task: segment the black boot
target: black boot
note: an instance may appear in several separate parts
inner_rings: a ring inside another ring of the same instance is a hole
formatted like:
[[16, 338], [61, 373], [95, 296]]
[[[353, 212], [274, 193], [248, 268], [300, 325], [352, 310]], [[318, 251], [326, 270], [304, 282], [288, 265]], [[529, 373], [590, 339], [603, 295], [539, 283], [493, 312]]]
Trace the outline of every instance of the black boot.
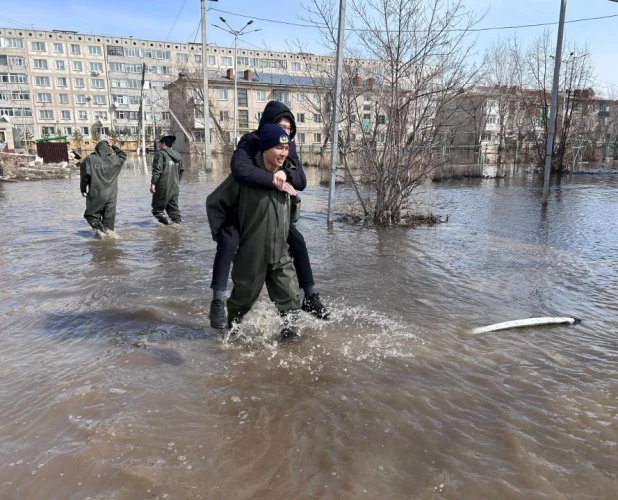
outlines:
[[228, 325], [223, 301], [220, 299], [212, 299], [210, 306], [210, 327], [217, 329], [225, 329]]
[[280, 312], [279, 314], [283, 319], [283, 327], [280, 333], [282, 340], [297, 340], [300, 336], [300, 328], [296, 325], [297, 317], [297, 312], [284, 313]]
[[313, 314], [320, 319], [329, 320], [330, 314], [320, 300], [319, 293], [315, 293], [310, 296], [303, 299], [302, 310]]
[[156, 219], [162, 224], [167, 225], [171, 224], [170, 223], [166, 216], [163, 214], [157, 214], [159, 215], [155, 215]]
[[109, 233], [108, 232], [108, 231], [103, 225], [101, 221], [96, 221], [92, 226], [95, 230], [105, 234]]

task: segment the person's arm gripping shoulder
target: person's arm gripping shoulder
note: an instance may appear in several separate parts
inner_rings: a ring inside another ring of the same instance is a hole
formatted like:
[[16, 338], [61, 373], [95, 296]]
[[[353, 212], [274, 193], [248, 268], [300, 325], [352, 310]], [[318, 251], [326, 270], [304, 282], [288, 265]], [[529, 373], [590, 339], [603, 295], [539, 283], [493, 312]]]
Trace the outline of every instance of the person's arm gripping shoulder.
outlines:
[[250, 133], [244, 135], [238, 144], [236, 149], [233, 154], [231, 162], [231, 169], [233, 177], [242, 184], [257, 188], [270, 190], [275, 189], [272, 173], [260, 168], [255, 164], [254, 159], [259, 149], [259, 139], [256, 133]]
[[297, 154], [295, 142], [290, 142], [288, 161], [284, 168], [288, 182], [298, 191], [303, 191], [306, 187], [307, 182], [305, 173], [300, 160]]

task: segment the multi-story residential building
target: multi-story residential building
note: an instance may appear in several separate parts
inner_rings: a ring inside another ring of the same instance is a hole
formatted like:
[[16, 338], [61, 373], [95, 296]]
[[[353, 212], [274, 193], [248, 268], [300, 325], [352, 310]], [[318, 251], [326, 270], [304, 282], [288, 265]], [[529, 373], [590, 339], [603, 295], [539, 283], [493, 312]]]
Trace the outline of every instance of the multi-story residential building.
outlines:
[[[73, 136], [77, 131], [88, 141], [94, 130], [107, 135], [113, 129], [135, 137], [140, 121], [140, 103], [144, 106], [146, 124], [155, 122], [164, 131], [169, 130], [168, 94], [164, 87], [178, 78], [179, 73], [201, 72], [201, 44], [148, 40], [55, 30], [49, 31], [0, 28], [0, 115], [8, 118], [14, 125], [16, 141], [56, 135]], [[237, 66], [239, 75], [249, 68], [258, 74], [274, 72], [290, 76], [324, 75], [334, 69], [334, 58], [303, 53], [275, 52], [240, 48], [237, 52]], [[234, 64], [234, 49], [209, 45], [207, 49], [208, 69], [216, 80], [223, 80]], [[214, 102], [224, 119], [233, 116], [226, 100], [217, 97]], [[244, 108], [239, 115], [239, 130], [246, 121], [255, 125], [255, 113], [247, 115]], [[361, 60], [358, 66], [370, 69], [374, 62]], [[146, 91], [142, 95], [142, 79], [148, 82]], [[305, 139], [313, 141], [319, 136]]]
[[[316, 86], [316, 80], [301, 76], [293, 76], [282, 73], [254, 73], [251, 69], [247, 69], [237, 76], [237, 137], [257, 128], [264, 108], [267, 102], [273, 100], [282, 102], [288, 106], [294, 115], [297, 127], [296, 142], [301, 150], [310, 151], [319, 150], [324, 142], [325, 127], [323, 111], [327, 109], [326, 100], [328, 86]], [[175, 148], [182, 152], [190, 152], [194, 147], [199, 149], [203, 140], [204, 126], [201, 75], [184, 75], [166, 87], [169, 93], [169, 109], [178, 121], [173, 121], [170, 126], [171, 132], [178, 137]], [[221, 151], [233, 142], [234, 90], [234, 72], [231, 68], [224, 74], [209, 71], [209, 106], [214, 118], [210, 123], [212, 147], [214, 151]]]

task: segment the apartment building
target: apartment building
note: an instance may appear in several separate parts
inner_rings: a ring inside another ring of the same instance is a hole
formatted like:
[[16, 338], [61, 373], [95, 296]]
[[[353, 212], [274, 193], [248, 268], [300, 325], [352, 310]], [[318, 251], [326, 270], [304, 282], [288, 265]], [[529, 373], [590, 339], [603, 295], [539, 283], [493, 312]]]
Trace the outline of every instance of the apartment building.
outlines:
[[[146, 124], [155, 123], [164, 133], [171, 128], [168, 94], [165, 86], [177, 79], [179, 74], [201, 73], [201, 44], [148, 40], [56, 30], [48, 31], [0, 28], [0, 114], [13, 123], [15, 141], [58, 135], [72, 136], [77, 132], [88, 141], [94, 130], [106, 135], [113, 129], [131, 137], [137, 134], [140, 115], [140, 105], [143, 101]], [[335, 58], [310, 54], [237, 49], [237, 64], [239, 75], [249, 68], [257, 74], [273, 72], [292, 76], [333, 74]], [[232, 48], [209, 45], [207, 49], [208, 69], [215, 81], [225, 79], [229, 69], [234, 67], [234, 52]], [[232, 115], [222, 98], [213, 100], [220, 105], [224, 117]], [[369, 69], [376, 63], [369, 61], [354, 61], [361, 67]], [[255, 125], [254, 114], [249, 113], [249, 123]], [[142, 77], [146, 83], [142, 98]], [[239, 124], [245, 117], [244, 112], [239, 117]], [[142, 74], [144, 64], [147, 70]]]

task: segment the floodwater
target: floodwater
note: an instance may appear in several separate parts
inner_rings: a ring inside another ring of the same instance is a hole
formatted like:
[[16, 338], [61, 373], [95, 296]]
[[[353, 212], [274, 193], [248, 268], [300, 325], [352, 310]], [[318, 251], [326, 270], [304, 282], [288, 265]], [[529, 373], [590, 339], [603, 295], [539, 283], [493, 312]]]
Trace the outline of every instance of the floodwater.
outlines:
[[[158, 226], [150, 214], [149, 176], [137, 166], [127, 166], [120, 180], [116, 238], [95, 239], [82, 216], [84, 207], [77, 179], [0, 184], [0, 499], [79, 499], [614, 499], [618, 497], [618, 286], [617, 175], [572, 176], [553, 186], [547, 210], [541, 210], [541, 191], [535, 179], [519, 175], [497, 180], [476, 179], [423, 186], [416, 197], [449, 221], [434, 227], [377, 230], [336, 223], [333, 232], [326, 231], [327, 188], [320, 186], [320, 171], [311, 168], [299, 227], [307, 240], [319, 292], [334, 314], [329, 323], [303, 315], [301, 340], [293, 343], [276, 342], [277, 317], [264, 292], [240, 337], [227, 339], [208, 326], [209, 286], [214, 249], [204, 211], [205, 196], [227, 175], [224, 166], [206, 174], [193, 165], [181, 184], [182, 228]], [[583, 319], [579, 325], [540, 327], [472, 335], [470, 329], [512, 319], [566, 315]], [[344, 190], [337, 190], [340, 204], [350, 195]]]

